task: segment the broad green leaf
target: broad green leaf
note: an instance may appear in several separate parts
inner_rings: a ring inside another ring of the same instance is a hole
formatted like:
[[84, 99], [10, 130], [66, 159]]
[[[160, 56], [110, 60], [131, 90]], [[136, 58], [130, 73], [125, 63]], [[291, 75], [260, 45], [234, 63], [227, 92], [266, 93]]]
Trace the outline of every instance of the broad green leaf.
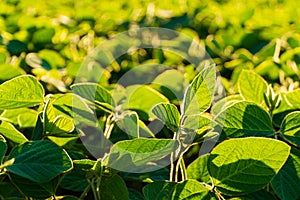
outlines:
[[285, 138], [290, 142], [298, 146], [300, 146], [300, 111], [296, 111], [289, 114], [285, 117], [281, 125], [280, 131], [281, 135]]
[[129, 199], [132, 200], [144, 200], [144, 198], [142, 194], [134, 189], [130, 188], [128, 188], [129, 195]]
[[163, 102], [168, 102], [168, 99], [160, 93], [152, 88], [148, 86], [144, 85], [134, 85], [126, 88], [126, 93], [127, 99], [122, 106], [126, 109], [130, 109], [138, 112], [140, 118], [143, 120], [153, 119], [155, 117], [151, 112], [152, 107], [157, 104]]
[[283, 98], [286, 98], [288, 105], [292, 107], [293, 108], [295, 108], [300, 109], [300, 101], [299, 97], [300, 93], [300, 89], [296, 89], [298, 90], [295, 90], [291, 92], [285, 93], [285, 97]]
[[238, 83], [238, 90], [239, 92], [245, 100], [254, 102], [258, 104], [263, 104], [264, 100], [264, 94], [266, 93], [268, 85], [266, 81], [261, 77], [259, 75], [252, 71], [246, 70], [242, 70], [242, 71], [239, 76]]
[[170, 171], [166, 168], [161, 168], [163, 169], [157, 169], [159, 170], [143, 173], [134, 173], [122, 172], [121, 175], [124, 179], [129, 180], [133, 180], [145, 182], [149, 182], [150, 183], [156, 181], [161, 181], [169, 179], [169, 175]]
[[209, 156], [209, 154], [206, 154], [199, 157], [190, 164], [187, 169], [187, 178], [190, 179], [194, 179], [200, 181], [200, 182], [211, 183], [211, 180], [208, 172], [207, 165], [208, 160]]
[[199, 114], [207, 110], [210, 106], [213, 99], [216, 82], [216, 75], [215, 66], [212, 66], [205, 68], [196, 76], [192, 82], [188, 87], [185, 92], [182, 106], [182, 113], [184, 113], [184, 115], [190, 115]]
[[300, 186], [299, 188], [300, 182], [300, 152], [298, 149], [292, 148], [291, 153], [287, 161], [284, 166], [280, 169], [279, 173], [273, 178], [272, 182], [271, 182], [276, 194], [283, 200], [290, 200], [299, 199], [300, 195]]
[[46, 134], [49, 135], [55, 135], [63, 133], [68, 133], [73, 131], [75, 127], [74, 125], [74, 121], [71, 118], [60, 115], [53, 120], [53, 122], [48, 122], [46, 127]]
[[62, 133], [60, 134], [55, 134], [55, 136], [48, 135], [47, 138], [59, 146], [62, 147], [66, 146], [67, 149], [69, 144], [70, 146], [77, 143], [75, 142], [77, 141], [79, 136], [75, 134], [66, 133]]
[[195, 136], [203, 136], [204, 133], [213, 128], [216, 124], [211, 118], [211, 116], [207, 115], [204, 113], [200, 115], [194, 115], [186, 116], [182, 126], [185, 129], [192, 130], [196, 131], [197, 135]]
[[143, 188], [143, 192], [146, 199], [147, 200], [170, 200], [174, 191], [174, 189], [177, 183], [173, 182], [169, 182], [157, 181], [158, 182], [154, 182], [147, 185]]
[[62, 188], [77, 192], [82, 192], [87, 187], [89, 183], [86, 178], [86, 172], [79, 170], [75, 170], [75, 169], [65, 174], [62, 179], [60, 183], [60, 187], [62, 187]]
[[6, 200], [6, 199], [11, 200], [23, 200], [24, 198], [23, 196], [13, 184], [9, 181], [10, 182], [2, 181], [0, 183], [0, 193], [3, 200], [5, 199]]
[[108, 92], [105, 88], [98, 84], [94, 83], [79, 83], [72, 85], [72, 87], [71, 87], [75, 94], [76, 94], [92, 102], [94, 102], [99, 105], [110, 110], [113, 110], [113, 106], [115, 106], [114, 100], [113, 100], [112, 96], [109, 91]]
[[45, 199], [49, 197], [54, 195], [56, 191], [57, 186], [59, 182], [59, 177], [56, 177], [46, 182], [40, 183], [33, 182], [32, 180], [10, 173], [9, 176], [11, 180], [22, 192], [24, 194], [28, 197], [31, 197], [39, 199]]
[[129, 194], [126, 185], [124, 181], [120, 176], [116, 175], [115, 175], [111, 177], [107, 177], [103, 176], [101, 179], [101, 183], [99, 192], [101, 197], [101, 199], [105, 199], [122, 200], [129, 200]]
[[7, 145], [5, 139], [5, 138], [0, 135], [0, 166], [2, 164], [2, 160], [5, 155], [5, 154], [7, 150]]
[[28, 179], [34, 182], [46, 182], [52, 179], [56, 176], [71, 169], [73, 167], [71, 159], [65, 151], [53, 143], [47, 140], [41, 140], [37, 141], [27, 142], [13, 149], [8, 158], [8, 160], [13, 159], [13, 163], [6, 168], [9, 172], [13, 173]]
[[299, 100], [300, 93], [300, 89], [295, 90], [290, 92], [281, 93], [280, 95], [281, 97], [281, 101], [279, 107], [274, 110], [273, 113], [273, 123], [277, 126], [275, 127], [280, 127], [283, 120], [286, 116], [286, 115], [290, 113], [298, 110], [299, 112], [300, 106], [300, 98]]
[[170, 100], [174, 101], [175, 102], [180, 101], [183, 99], [184, 89], [187, 87], [188, 83], [182, 73], [176, 70], [172, 69], [171, 69], [162, 73], [155, 78], [152, 82], [151, 87], [155, 88], [156, 89], [163, 94]]
[[173, 131], [176, 132], [178, 131], [180, 120], [180, 114], [177, 108], [174, 104], [166, 103], [159, 103], [152, 108], [152, 113], [159, 119], [164, 123], [165, 123], [168, 128]]
[[122, 130], [127, 134], [135, 138], [138, 137], [139, 137], [139, 131], [138, 120], [139, 120], [138, 116], [136, 112], [125, 112], [121, 114], [120, 119], [118, 119], [117, 124], [121, 130]]
[[35, 106], [43, 102], [44, 100], [44, 94], [45, 94], [44, 90], [42, 86], [36, 79], [36, 78], [30, 75], [22, 75], [5, 82], [1, 85], [0, 86], [0, 109], [12, 109], [24, 107], [28, 107]]
[[290, 149], [289, 145], [281, 141], [267, 138], [257, 137], [249, 137], [247, 138], [231, 139], [223, 142], [213, 149], [208, 160], [208, 171], [213, 180], [213, 183], [220, 192], [230, 195], [241, 194], [246, 194], [258, 190], [270, 182], [272, 179], [279, 171], [286, 161], [289, 155]]
[[8, 119], [5, 121], [8, 121], [14, 124], [14, 125], [18, 125], [23, 128], [32, 127], [34, 127], [36, 123], [38, 114], [38, 112], [32, 109], [26, 108], [20, 108], [16, 109], [6, 110], [1, 114], [1, 117]]
[[18, 144], [21, 144], [29, 140], [11, 124], [11, 123], [3, 121], [0, 121], [0, 134], [2, 135], [9, 140]]
[[0, 80], [1, 82], [11, 79], [20, 75], [24, 74], [24, 72], [21, 68], [13, 66], [14, 65], [6, 64], [0, 64]]
[[[51, 126], [51, 124], [53, 124], [55, 119], [59, 116], [63, 116], [67, 118], [72, 119], [74, 124], [76, 125], [83, 124], [94, 126], [97, 124], [97, 120], [94, 115], [94, 113], [83, 99], [77, 95], [69, 93], [65, 94], [60, 94], [51, 96], [44, 109], [45, 111], [45, 127]], [[68, 123], [70, 128], [71, 128], [69, 121]]]
[[160, 168], [159, 164], [155, 165], [153, 163], [157, 162], [161, 159], [169, 155], [179, 147], [177, 140], [167, 139], [154, 139], [140, 138], [136, 138], [136, 139], [117, 142], [118, 143], [114, 144], [109, 154], [109, 157], [107, 163], [109, 167], [122, 171], [131, 172], [145, 172], [152, 171], [156, 170]]
[[241, 101], [244, 99], [239, 95], [232, 95], [228, 96], [220, 100], [213, 105], [211, 109], [211, 113], [214, 115], [217, 115], [225, 109], [231, 105], [239, 101]]
[[235, 137], [248, 136], [269, 136], [274, 134], [274, 132], [269, 114], [262, 108], [256, 104], [249, 102], [242, 101], [233, 104], [224, 110], [216, 116], [215, 121], [223, 128], [222, 130], [226, 135], [226, 136], [231, 138]]
[[276, 200], [275, 196], [271, 193], [266, 191], [267, 190], [262, 189], [262, 190], [257, 191], [244, 195], [237, 197], [230, 198], [230, 200]]
[[149, 184], [145, 187], [144, 188], [144, 193], [146, 200], [179, 200], [192, 199], [196, 200], [200, 199], [207, 200], [217, 200], [217, 198], [215, 194], [211, 192], [204, 186], [202, 184], [195, 180], [186, 180], [186, 181], [178, 183], [172, 182], [156, 182]]

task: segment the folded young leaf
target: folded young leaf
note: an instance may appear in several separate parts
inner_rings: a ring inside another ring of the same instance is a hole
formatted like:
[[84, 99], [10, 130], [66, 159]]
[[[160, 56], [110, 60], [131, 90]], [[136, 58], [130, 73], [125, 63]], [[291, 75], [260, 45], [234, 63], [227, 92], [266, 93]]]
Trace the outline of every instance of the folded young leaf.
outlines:
[[190, 85], [188, 87], [185, 92], [183, 101], [182, 106], [182, 113], [185, 115], [190, 115], [199, 114], [207, 110], [210, 106], [213, 99], [216, 82], [216, 70], [214, 65], [208, 67], [203, 69], [194, 79]]
[[180, 120], [180, 114], [175, 105], [168, 103], [159, 103], [152, 108], [152, 113], [164, 123], [165, 123], [168, 128], [173, 131], [176, 132], [178, 131]]

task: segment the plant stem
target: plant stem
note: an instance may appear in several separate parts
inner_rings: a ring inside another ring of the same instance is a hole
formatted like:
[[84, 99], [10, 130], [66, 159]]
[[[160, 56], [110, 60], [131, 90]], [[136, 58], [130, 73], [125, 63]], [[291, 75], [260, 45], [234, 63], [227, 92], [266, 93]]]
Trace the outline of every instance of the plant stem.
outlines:
[[109, 139], [113, 128], [114, 126], [115, 121], [114, 120], [115, 118], [113, 114], [109, 115], [106, 121], [104, 135], [107, 139]]
[[170, 172], [169, 181], [172, 182], [173, 180], [174, 166], [174, 152], [171, 153], [170, 163], [171, 161], [170, 168]]
[[88, 193], [91, 188], [91, 184], [88, 184], [88, 185], [84, 190], [80, 197], [79, 196], [79, 200], [84, 200], [85, 197]]
[[185, 181], [187, 178], [186, 168], [185, 163], [183, 158], [183, 154], [180, 158], [180, 163], [179, 161], [180, 165], [181, 173], [182, 177], [182, 181]]

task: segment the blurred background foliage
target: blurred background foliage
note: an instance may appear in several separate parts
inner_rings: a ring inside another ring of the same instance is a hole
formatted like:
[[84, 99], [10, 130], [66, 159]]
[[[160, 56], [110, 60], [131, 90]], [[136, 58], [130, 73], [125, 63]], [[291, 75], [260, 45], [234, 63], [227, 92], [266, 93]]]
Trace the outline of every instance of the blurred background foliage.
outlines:
[[[64, 1], [56, 0], [47, 1], [11, 0], [0, 0], [0, 82], [10, 79], [21, 74], [29, 73], [35, 75], [51, 93], [64, 92], [68, 91], [76, 76], [79, 68], [85, 57], [97, 46], [106, 39], [120, 32], [129, 30], [135, 27], [160, 27], [172, 29], [186, 34], [200, 42], [216, 64], [222, 76], [222, 81], [229, 95], [237, 92], [234, 87], [241, 69], [253, 69], [275, 86], [276, 90], [288, 91], [299, 87], [300, 67], [300, 23], [299, 19], [300, 9], [297, 9], [300, 0], [255, 0], [251, 1], [243, 0], [203, 0], [199, 1], [189, 0], [174, 0], [170, 1], [154, 0], [127, 0], [113, 1], [103, 0], [99, 1], [85, 0], [80, 1], [68, 0]], [[183, 71], [185, 78], [191, 76], [188, 63], [178, 56], [162, 50], [145, 50], [141, 49], [127, 55], [123, 56], [116, 61], [119, 67], [112, 67], [107, 76], [107, 83], [121, 76], [127, 70], [140, 64], [147, 63], [158, 63], [178, 67], [183, 66]]]

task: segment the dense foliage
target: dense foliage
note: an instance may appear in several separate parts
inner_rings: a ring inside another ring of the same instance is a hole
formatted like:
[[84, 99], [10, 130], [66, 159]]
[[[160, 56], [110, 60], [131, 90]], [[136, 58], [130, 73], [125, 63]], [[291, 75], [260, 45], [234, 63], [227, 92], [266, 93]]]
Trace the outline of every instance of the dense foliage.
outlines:
[[[292, 200], [300, 198], [300, 91], [299, 87], [300, 69], [300, 32], [298, 0], [212, 1], [144, 1], [136, 0], [118, 1], [49, 1], [7, 0], [0, 3], [0, 199], [115, 199], [119, 200], [132, 199], [277, 199]], [[194, 66], [181, 56], [164, 49], [136, 49], [121, 56], [104, 68], [89, 68], [82, 64], [98, 45], [122, 31], [133, 30], [139, 27], [160, 27], [174, 30], [187, 35], [200, 44], [212, 59], [210, 64]], [[127, 80], [126, 85], [117, 83], [125, 74], [134, 69], [134, 79]], [[79, 81], [82, 72], [89, 72], [87, 82], [83, 83]], [[150, 64], [160, 64], [169, 67], [154, 71]], [[96, 137], [87, 137], [89, 132], [95, 133]], [[148, 84], [142, 84], [136, 80], [145, 80]], [[103, 74], [99, 80], [97, 73]]]

